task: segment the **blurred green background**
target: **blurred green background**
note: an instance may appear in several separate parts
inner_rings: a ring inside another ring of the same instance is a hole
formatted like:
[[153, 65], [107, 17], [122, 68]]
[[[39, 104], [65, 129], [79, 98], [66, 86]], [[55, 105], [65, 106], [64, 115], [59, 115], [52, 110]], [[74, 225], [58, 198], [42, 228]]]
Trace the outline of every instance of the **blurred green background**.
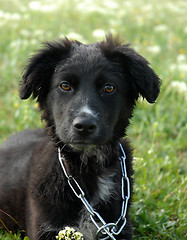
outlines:
[[[19, 84], [24, 67], [29, 56], [41, 47], [41, 42], [54, 40], [66, 36], [72, 39], [76, 39], [85, 43], [89, 43], [104, 39], [106, 33], [111, 32], [120, 36], [126, 42], [130, 42], [134, 48], [150, 62], [152, 67], [163, 81], [161, 94], [155, 105], [151, 105], [140, 99], [134, 114], [133, 123], [128, 130], [128, 134], [134, 148], [135, 187], [134, 202], [131, 212], [134, 229], [134, 239], [186, 239], [187, 219], [187, 200], [186, 196], [187, 190], [186, 177], [187, 167], [187, 0], [133, 0], [129, 1], [121, 0], [42, 0], [35, 1], [25, 0], [0, 0], [0, 142], [4, 141], [9, 135], [26, 128], [35, 128], [43, 125], [40, 121], [40, 114], [37, 109], [37, 105], [33, 100], [21, 101], [18, 95]], [[0, 232], [0, 239], [20, 239], [19, 234], [14, 236]]]

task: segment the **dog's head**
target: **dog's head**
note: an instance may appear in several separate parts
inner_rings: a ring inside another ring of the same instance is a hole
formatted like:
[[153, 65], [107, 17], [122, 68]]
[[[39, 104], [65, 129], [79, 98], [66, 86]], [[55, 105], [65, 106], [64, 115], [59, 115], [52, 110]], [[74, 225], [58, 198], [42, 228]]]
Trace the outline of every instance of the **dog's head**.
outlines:
[[26, 99], [33, 95], [39, 103], [40, 107], [43, 111], [43, 117], [51, 128], [56, 137], [61, 143], [70, 145], [76, 149], [82, 149], [89, 148], [96, 145], [103, 145], [123, 136], [126, 128], [132, 115], [132, 112], [139, 95], [143, 96], [149, 103], [154, 103], [159, 93], [160, 85], [160, 81], [158, 77], [150, 67], [146, 59], [141, 56], [127, 44], [123, 45], [117, 40], [109, 36], [105, 41], [87, 45], [82, 44], [76, 41], [70, 41], [67, 39], [57, 42], [47, 43], [44, 48], [31, 58], [25, 70], [22, 81], [20, 91], [20, 95], [22, 99]]

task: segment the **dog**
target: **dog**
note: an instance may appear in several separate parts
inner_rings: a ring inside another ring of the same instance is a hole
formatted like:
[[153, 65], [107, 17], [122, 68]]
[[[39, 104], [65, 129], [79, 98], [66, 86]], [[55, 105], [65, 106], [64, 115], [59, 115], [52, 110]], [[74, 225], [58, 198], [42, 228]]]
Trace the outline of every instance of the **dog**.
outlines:
[[161, 80], [149, 65], [147, 60], [131, 48], [130, 44], [122, 44], [118, 38], [108, 35], [104, 41], [86, 45], [76, 41], [71, 41], [66, 38], [52, 42], [46, 42], [43, 48], [36, 53], [30, 58], [24, 71], [20, 85], [20, 99], [28, 99], [31, 95], [38, 102], [45, 125], [45, 129], [25, 130], [7, 139], [0, 148], [0, 219], [3, 226], [13, 231], [18, 229], [25, 230], [31, 240], [47, 240], [56, 239], [58, 232], [67, 226], [72, 227], [76, 230], [81, 232], [86, 240], [101, 239], [105, 238], [112, 239], [132, 239], [132, 226], [129, 215], [129, 210], [131, 203], [133, 188], [132, 149], [126, 135], [126, 130], [130, 122], [137, 101], [140, 95], [150, 103], [155, 103], [160, 91]]

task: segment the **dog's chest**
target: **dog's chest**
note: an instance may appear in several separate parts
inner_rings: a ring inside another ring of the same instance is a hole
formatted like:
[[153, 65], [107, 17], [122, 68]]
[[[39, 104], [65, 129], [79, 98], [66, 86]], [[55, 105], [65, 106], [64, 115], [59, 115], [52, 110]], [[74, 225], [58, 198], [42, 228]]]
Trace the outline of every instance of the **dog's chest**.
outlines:
[[116, 191], [115, 173], [107, 173], [98, 177], [98, 188], [96, 192], [95, 197], [94, 196], [95, 203], [93, 201], [93, 204], [96, 204], [99, 202], [103, 201], [107, 202], [117, 194]]
[[[101, 209], [98, 209], [98, 207], [101, 203], [101, 205], [109, 203], [111, 200], [118, 197], [119, 189], [119, 184], [117, 184], [116, 177], [117, 179], [116, 173], [112, 172], [107, 172], [97, 177], [97, 184], [98, 186], [96, 191], [93, 197], [90, 202], [90, 205], [100, 214]], [[79, 225], [78, 229], [82, 232], [86, 240], [91, 240], [95, 239], [97, 229], [91, 220], [90, 215], [86, 208], [83, 208], [81, 212], [81, 217], [78, 225]]]

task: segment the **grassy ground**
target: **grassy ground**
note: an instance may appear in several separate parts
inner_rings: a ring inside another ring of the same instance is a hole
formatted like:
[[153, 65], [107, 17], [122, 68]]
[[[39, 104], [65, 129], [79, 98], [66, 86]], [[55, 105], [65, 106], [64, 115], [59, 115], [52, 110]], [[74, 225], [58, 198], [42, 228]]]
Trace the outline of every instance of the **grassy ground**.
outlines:
[[[31, 101], [20, 101], [18, 97], [18, 87], [22, 70], [26, 60], [40, 45], [41, 41], [56, 39], [65, 35], [86, 42], [103, 39], [105, 32], [117, 33], [128, 42], [150, 61], [154, 70], [158, 73], [163, 82], [162, 91], [157, 103], [153, 106], [141, 100], [135, 112], [132, 126], [129, 127], [128, 134], [135, 149], [134, 154], [136, 158], [134, 162], [135, 172], [135, 187], [134, 204], [132, 208], [132, 220], [134, 224], [134, 239], [186, 239], [187, 220], [186, 209], [187, 201], [186, 197], [187, 149], [187, 46], [186, 42], [187, 36], [187, 1], [183, 0], [138, 0], [125, 1], [121, 0], [67, 0], [40, 0], [36, 1], [24, 0], [0, 0], [0, 143], [9, 135], [26, 128], [34, 128], [42, 125], [36, 104]], [[1, 231], [0, 240], [20, 239], [18, 235], [14, 237], [6, 233], [5, 236]]]

